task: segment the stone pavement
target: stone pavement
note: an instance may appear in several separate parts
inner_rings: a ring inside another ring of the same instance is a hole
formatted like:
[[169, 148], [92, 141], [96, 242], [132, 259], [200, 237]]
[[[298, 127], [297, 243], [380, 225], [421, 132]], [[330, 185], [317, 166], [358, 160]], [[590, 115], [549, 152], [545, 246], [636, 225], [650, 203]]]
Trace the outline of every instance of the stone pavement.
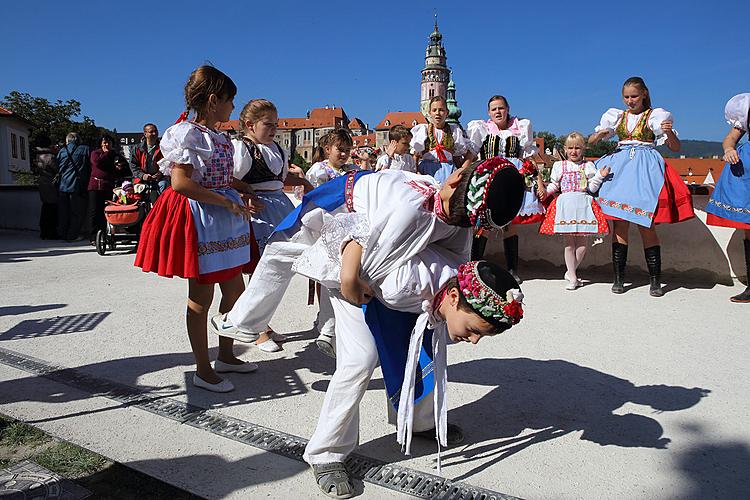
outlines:
[[[644, 276], [633, 273], [638, 283], [623, 296], [609, 294], [608, 275], [581, 276], [592, 280], [576, 292], [566, 292], [559, 268], [552, 274], [525, 268], [526, 319], [507, 333], [474, 345], [456, 345], [449, 348], [449, 418], [466, 429], [466, 445], [444, 452], [443, 477], [475, 487], [524, 498], [640, 498], [644, 499], [750, 497], [750, 403], [747, 398], [750, 307], [727, 301], [741, 286], [667, 283], [669, 292], [662, 299], [649, 298]], [[192, 357], [183, 324], [186, 282], [145, 274], [132, 266], [133, 255], [119, 250], [100, 257], [87, 245], [39, 241], [35, 233], [0, 231], [0, 412], [206, 498], [321, 498], [306, 466], [295, 458], [295, 447], [274, 445], [274, 433], [309, 438], [334, 364], [311, 344], [315, 307], [306, 306], [306, 281], [296, 279], [272, 324], [288, 338], [281, 353], [267, 354], [245, 344], [237, 347], [243, 358], [259, 362], [259, 371], [249, 375], [229, 375], [238, 390], [228, 394], [214, 394], [191, 387]], [[386, 419], [382, 380], [378, 371], [362, 403], [360, 454], [372, 463], [386, 463], [435, 476], [435, 447], [428, 442], [416, 445], [413, 457], [402, 456]], [[405, 494], [368, 482], [356, 485], [364, 498], [402, 498]], [[269, 433], [254, 441], [260, 425]]]

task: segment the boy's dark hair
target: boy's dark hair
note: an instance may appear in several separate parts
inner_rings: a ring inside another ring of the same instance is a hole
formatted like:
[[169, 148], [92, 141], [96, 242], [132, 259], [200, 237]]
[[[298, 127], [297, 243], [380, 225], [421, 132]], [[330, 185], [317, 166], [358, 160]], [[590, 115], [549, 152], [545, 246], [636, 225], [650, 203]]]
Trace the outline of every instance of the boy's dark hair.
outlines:
[[[525, 188], [524, 179], [514, 166], [510, 166], [497, 172], [487, 194], [487, 202], [492, 222], [498, 226], [503, 226], [510, 222], [518, 213], [522, 205]], [[478, 160], [462, 170], [459, 182], [449, 202], [448, 224], [463, 227], [472, 227], [466, 208], [467, 202], [466, 198], [469, 184], [476, 168], [485, 161], [492, 160]]]
[[338, 128], [331, 131], [327, 134], [324, 143], [324, 147], [333, 146], [344, 146], [349, 148], [353, 147], [353, 141], [352, 137], [348, 131], [342, 128]]
[[153, 123], [147, 123], [143, 125], [143, 130], [145, 133], [145, 129], [148, 127], [154, 127], [158, 132], [158, 127]]
[[106, 134], [106, 133], [101, 135], [99, 141], [99, 145], [101, 145], [101, 142], [105, 141], [105, 140], [109, 142], [111, 146], [115, 147], [115, 142], [113, 137], [109, 134]]
[[207, 65], [203, 65], [194, 70], [190, 75], [188, 80], [184, 88], [184, 92], [186, 105], [186, 111], [194, 110], [200, 114], [205, 113], [210, 94], [214, 94], [223, 99], [233, 98], [236, 94], [237, 88], [233, 81], [225, 74], [213, 66]]
[[[509, 273], [497, 265], [488, 261], [480, 261], [477, 265], [477, 270], [483, 282], [500, 296], [504, 297], [509, 289], [518, 289], [519, 285]], [[493, 317], [486, 317], [482, 315], [470, 305], [461, 291], [458, 283], [458, 279], [455, 277], [449, 280], [446, 285], [446, 291], [457, 287], [459, 297], [458, 308], [463, 311], [476, 314], [495, 328], [492, 334], [499, 334], [511, 327], [513, 325], [500, 321]]]
[[389, 133], [389, 141], [395, 141], [397, 142], [401, 140], [406, 137], [411, 137], [412, 135], [411, 131], [403, 125], [398, 124], [390, 128]]

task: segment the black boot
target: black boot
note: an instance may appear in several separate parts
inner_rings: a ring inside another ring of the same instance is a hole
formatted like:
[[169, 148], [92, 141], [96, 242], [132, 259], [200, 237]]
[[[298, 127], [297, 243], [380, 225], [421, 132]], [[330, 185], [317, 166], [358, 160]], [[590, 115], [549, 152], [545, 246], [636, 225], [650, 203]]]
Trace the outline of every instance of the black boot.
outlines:
[[660, 245], [644, 248], [644, 252], [650, 278], [650, 288], [649, 292], [652, 297], [660, 297], [664, 295], [660, 280], [661, 278], [661, 266]]
[[750, 303], [750, 240], [744, 238], [744, 248], [746, 268], [748, 276], [748, 286], [745, 291], [737, 295], [730, 298], [731, 302], [742, 303]]
[[515, 280], [520, 284], [523, 282], [517, 273], [518, 259], [518, 245], [519, 239], [517, 234], [503, 239], [503, 242], [506, 261], [508, 271]]
[[487, 237], [479, 235], [473, 238], [471, 252], [471, 261], [481, 260], [483, 258], [486, 246], [487, 241]]
[[628, 246], [629, 245], [616, 242], [612, 242], [612, 259], [614, 275], [614, 282], [611, 289], [612, 293], [619, 294], [624, 293], [624, 285], [625, 269], [627, 260]]

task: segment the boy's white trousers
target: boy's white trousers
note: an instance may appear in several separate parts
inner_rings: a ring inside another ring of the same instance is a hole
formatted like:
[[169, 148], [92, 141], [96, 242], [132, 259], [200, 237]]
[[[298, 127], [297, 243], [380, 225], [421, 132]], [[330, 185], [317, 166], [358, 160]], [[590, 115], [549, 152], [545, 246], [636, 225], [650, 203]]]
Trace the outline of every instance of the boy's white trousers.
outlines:
[[[302, 231], [293, 237], [291, 241], [274, 241], [267, 244], [247, 287], [228, 314], [229, 320], [242, 331], [253, 333], [262, 333], [266, 330], [288, 287], [293, 276], [292, 265], [302, 252], [310, 246], [306, 233]], [[334, 319], [327, 290], [323, 287], [321, 291], [317, 325], [320, 333], [330, 336], [334, 334]]]
[[[362, 308], [349, 303], [336, 291], [330, 291], [330, 298], [335, 317], [336, 368], [327, 390], [316, 429], [305, 450], [304, 459], [310, 464], [320, 464], [343, 461], [358, 446], [359, 434], [359, 404], [366, 391], [373, 372], [378, 363], [378, 354], [374, 338], [366, 324]], [[422, 399], [415, 407], [414, 424], [414, 431], [428, 430], [434, 427], [433, 409], [433, 398], [429, 396]]]

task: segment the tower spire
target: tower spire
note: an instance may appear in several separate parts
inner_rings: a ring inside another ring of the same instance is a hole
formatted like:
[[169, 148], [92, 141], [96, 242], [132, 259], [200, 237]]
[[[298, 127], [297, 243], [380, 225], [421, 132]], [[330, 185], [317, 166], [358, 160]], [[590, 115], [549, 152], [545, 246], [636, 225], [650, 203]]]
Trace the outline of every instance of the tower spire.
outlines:
[[434, 31], [436, 32], [440, 31], [438, 29], [437, 12], [435, 8], [434, 11]]

